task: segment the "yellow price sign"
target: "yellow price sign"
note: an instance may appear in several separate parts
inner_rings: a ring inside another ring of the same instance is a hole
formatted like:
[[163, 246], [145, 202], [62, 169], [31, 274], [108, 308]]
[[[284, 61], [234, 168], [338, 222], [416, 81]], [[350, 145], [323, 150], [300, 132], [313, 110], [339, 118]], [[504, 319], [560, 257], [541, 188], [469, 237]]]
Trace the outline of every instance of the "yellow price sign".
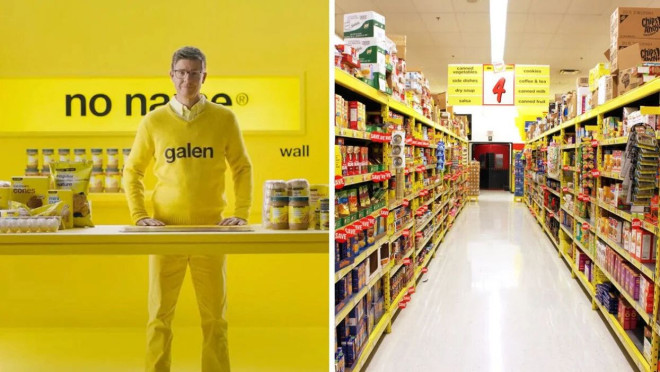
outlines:
[[453, 106], [461, 106], [459, 105], [468, 106], [478, 106], [482, 105], [483, 99], [482, 101], [482, 96], [448, 96], [448, 105]]

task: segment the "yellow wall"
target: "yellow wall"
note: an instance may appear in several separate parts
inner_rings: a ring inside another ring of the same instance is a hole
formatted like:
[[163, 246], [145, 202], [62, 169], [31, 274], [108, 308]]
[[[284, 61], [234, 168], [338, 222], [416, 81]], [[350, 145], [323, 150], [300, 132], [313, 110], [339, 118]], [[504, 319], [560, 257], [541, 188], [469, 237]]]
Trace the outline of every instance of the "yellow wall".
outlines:
[[[163, 0], [159, 2], [66, 0], [61, 1], [9, 0], [3, 2], [0, 14], [0, 33], [4, 39], [0, 51], [0, 79], [71, 77], [158, 77], [167, 75], [173, 50], [184, 45], [196, 45], [206, 53], [209, 76], [247, 76], [272, 75], [299, 76], [302, 80], [302, 102], [304, 134], [286, 136], [246, 134], [245, 140], [254, 165], [254, 204], [249, 222], [260, 223], [261, 183], [268, 179], [308, 178], [312, 183], [328, 183], [328, 28], [329, 5], [321, 1], [286, 0], [274, 2], [258, 1], [182, 1]], [[147, 257], [1, 257], [0, 265], [0, 326], [144, 326], [146, 315]], [[328, 255], [248, 256], [230, 256], [228, 268], [230, 326], [305, 326], [328, 327]], [[133, 137], [115, 133], [95, 134], [77, 133], [78, 127], [62, 136], [45, 133], [27, 136], [2, 135], [17, 123], [4, 121], [0, 113], [0, 179], [22, 174], [25, 164], [25, 148], [129, 147]], [[197, 325], [198, 317], [192, 288], [187, 279], [177, 311], [176, 325]], [[99, 204], [93, 209], [96, 223], [127, 223], [125, 204]], [[278, 148], [303, 145], [310, 145], [310, 158], [281, 159]], [[24, 104], [10, 110], [30, 110], [31, 101], [40, 97], [26, 97]], [[58, 118], [43, 117], [44, 124]], [[323, 334], [319, 342], [327, 342], [327, 334]]]

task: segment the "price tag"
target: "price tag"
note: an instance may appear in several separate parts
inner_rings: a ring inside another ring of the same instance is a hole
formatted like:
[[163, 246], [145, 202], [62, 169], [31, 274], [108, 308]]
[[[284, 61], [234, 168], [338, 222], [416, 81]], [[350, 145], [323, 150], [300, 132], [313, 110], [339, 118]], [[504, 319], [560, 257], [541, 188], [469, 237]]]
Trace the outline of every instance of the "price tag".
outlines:
[[408, 145], [412, 145], [413, 143], [413, 138], [411, 137], [407, 137], [405, 141], [405, 144]]
[[569, 191], [568, 187], [563, 187], [562, 189], [564, 193], [568, 192]]
[[335, 189], [342, 189], [345, 185], [345, 181], [343, 177], [339, 175], [336, 175], [335, 178]]
[[554, 214], [555, 213], [551, 212], [548, 214], [550, 218], [553, 218], [554, 216]]
[[407, 199], [403, 199], [402, 206], [404, 207], [408, 207], [409, 205], [409, 200]]
[[411, 298], [411, 296], [409, 295], [404, 295], [403, 300], [403, 301], [408, 302], [410, 302]]
[[410, 174], [410, 170], [407, 166], [404, 171], [404, 175], [407, 176]]
[[385, 172], [385, 176], [387, 180], [391, 179], [392, 177], [392, 173], [389, 171], [385, 171], [384, 174]]
[[421, 232], [416, 232], [416, 234], [415, 235], [418, 240], [421, 239], [422, 239], [423, 235], [424, 234], [420, 231]]
[[421, 208], [416, 211], [416, 215], [417, 217], [421, 217], [424, 213], [424, 212]]
[[370, 137], [371, 141], [381, 143], [391, 142], [391, 134], [389, 133], [372, 132]]
[[417, 172], [420, 173], [421, 173], [426, 171], [426, 167], [423, 165], [421, 165], [417, 167]]
[[582, 229], [584, 230], [588, 230], [590, 227], [590, 225], [586, 222], [585, 221], [582, 225]]
[[376, 220], [373, 216], [369, 216], [368, 215], [367, 220], [369, 227], [371, 227], [375, 226], [376, 222]]
[[372, 182], [377, 183], [379, 183], [383, 181], [382, 175], [380, 172], [376, 172], [372, 174]]
[[398, 304], [398, 308], [401, 309], [405, 309], [407, 305], [406, 302], [401, 302]]
[[598, 147], [599, 143], [597, 139], [596, 141], [595, 139], [591, 141], [591, 146], [595, 148], [596, 147]]
[[356, 236], [357, 234], [357, 230], [355, 226], [354, 225], [350, 225], [346, 227], [345, 226], [346, 236], [347, 238], [351, 238]]
[[405, 237], [409, 237], [410, 235], [410, 231], [409, 229], [405, 229], [404, 231], [403, 229], [402, 236]]
[[407, 266], [411, 264], [411, 259], [409, 258], [404, 258], [403, 261], [403, 265]]
[[428, 272], [428, 268], [427, 267], [423, 267], [425, 268], [422, 268], [421, 272], [423, 273], [427, 273]]
[[389, 214], [389, 210], [386, 208], [382, 208], [380, 212], [380, 216], [384, 218], [387, 218]]
[[642, 221], [636, 218], [634, 219], [632, 219], [632, 227], [635, 228], [641, 228], [642, 226]]
[[335, 232], [335, 241], [339, 242], [340, 243], [345, 243], [347, 240], [347, 234], [345, 230], [344, 229], [340, 229]]
[[599, 170], [595, 170], [595, 169], [591, 171], [592, 176], [596, 178], [600, 177], [601, 174]]
[[564, 171], [568, 171], [570, 168], [568, 165], [564, 165], [563, 168]]
[[410, 295], [414, 294], [416, 291], [415, 287], [411, 287], [410, 289], [409, 287], [408, 294]]

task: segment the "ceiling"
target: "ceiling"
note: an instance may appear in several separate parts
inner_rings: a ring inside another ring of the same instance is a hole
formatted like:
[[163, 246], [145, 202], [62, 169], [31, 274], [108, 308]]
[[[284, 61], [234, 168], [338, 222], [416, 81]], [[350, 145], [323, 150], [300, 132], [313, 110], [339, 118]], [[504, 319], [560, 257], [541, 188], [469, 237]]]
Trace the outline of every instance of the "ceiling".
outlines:
[[[560, 93], [575, 89], [576, 76], [559, 75], [559, 69], [580, 69], [580, 76], [587, 76], [589, 69], [599, 62], [605, 62], [604, 52], [609, 46], [609, 19], [615, 8], [621, 6], [658, 7], [659, 0], [509, 0], [505, 54], [505, 63], [524, 64], [545, 64], [551, 67], [551, 93]], [[386, 34], [407, 35], [407, 68], [421, 69], [429, 80], [433, 92], [446, 92], [447, 78], [447, 65], [457, 63], [490, 63], [490, 41], [489, 0], [479, 0], [471, 4], [467, 0], [335, 0], [335, 31], [338, 36], [343, 37], [343, 17], [345, 13], [373, 10], [386, 17]]]

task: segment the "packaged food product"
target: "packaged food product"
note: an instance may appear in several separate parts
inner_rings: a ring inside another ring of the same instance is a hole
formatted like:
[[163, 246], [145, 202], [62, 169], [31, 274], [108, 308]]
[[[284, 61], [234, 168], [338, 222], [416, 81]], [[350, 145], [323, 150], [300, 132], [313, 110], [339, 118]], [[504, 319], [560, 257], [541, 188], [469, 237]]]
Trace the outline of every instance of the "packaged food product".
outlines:
[[25, 172], [25, 176], [30, 177], [41, 176], [40, 172], [39, 172], [38, 168], [26, 168]]
[[115, 193], [120, 191], [121, 179], [121, 174], [117, 168], [112, 168], [108, 167], [106, 170], [105, 181], [105, 192]]
[[287, 182], [288, 195], [292, 197], [309, 197], [309, 182], [305, 179], [294, 179]]
[[262, 222], [265, 227], [269, 228], [270, 224], [270, 218], [271, 198], [276, 196], [281, 197], [287, 196], [287, 185], [285, 181], [281, 180], [269, 180], [264, 182], [263, 191], [263, 200], [264, 202], [262, 208]]
[[27, 176], [23, 177], [12, 177], [12, 194], [11, 199], [18, 202], [26, 205], [30, 208], [38, 208], [45, 204], [50, 183], [48, 177], [38, 176]]
[[27, 160], [26, 167], [29, 168], [37, 168], [38, 170], [38, 149], [27, 149], [26, 152], [27, 156]]
[[95, 193], [100, 193], [104, 191], [105, 183], [105, 173], [103, 172], [103, 168], [93, 167], [91, 173], [90, 180], [89, 191]]
[[289, 198], [289, 212], [288, 210], [289, 218], [289, 229], [294, 230], [307, 230], [309, 227], [309, 198], [305, 196], [297, 196]]
[[68, 189], [73, 191], [73, 212], [74, 226], [79, 227], [94, 227], [91, 217], [91, 211], [87, 196], [92, 169], [92, 162], [87, 161], [83, 162], [55, 162], [51, 164], [51, 172], [56, 189]]
[[272, 196], [270, 199], [270, 208], [269, 221], [268, 228], [278, 230], [288, 229], [289, 225], [289, 219], [288, 215], [289, 207], [289, 198], [286, 196]]
[[351, 213], [349, 209], [349, 198], [348, 191], [346, 190], [341, 190], [343, 191], [336, 192], [337, 200], [338, 201], [337, 206], [337, 210], [339, 214], [339, 217], [346, 217], [350, 215]]
[[310, 186], [310, 195], [309, 199], [310, 207], [310, 226], [313, 226], [315, 230], [320, 230], [320, 199], [324, 197], [327, 198], [329, 194], [327, 193], [329, 192], [328, 185], [320, 185], [316, 184]]
[[77, 162], [87, 161], [86, 149], [82, 148], [77, 148], [79, 149], [74, 149], [74, 161]]
[[70, 157], [70, 149], [58, 149], [58, 154], [60, 163], [61, 162], [67, 162], [71, 160]]
[[110, 168], [118, 168], [119, 164], [118, 153], [118, 149], [116, 148], [108, 148], [107, 151], [107, 167]]
[[0, 210], [8, 208], [8, 204], [11, 197], [12, 190], [11, 187], [0, 187]]
[[53, 161], [54, 149], [50, 148], [46, 148], [48, 149], [42, 149], [43, 163], [43, 168], [49, 168], [50, 163]]
[[348, 195], [349, 213], [351, 214], [358, 213], [358, 190], [354, 188], [349, 190], [348, 191]]
[[48, 204], [54, 204], [61, 203], [63, 204], [60, 215], [61, 217], [61, 229], [69, 229], [73, 228], [73, 194], [71, 190], [48, 190]]
[[93, 167], [96, 168], [103, 168], [103, 150], [99, 148], [94, 148], [92, 149], [91, 150]]
[[330, 229], [329, 203], [329, 198], [324, 198], [320, 199], [320, 215], [319, 220], [320, 230], [324, 230], [326, 231]]

